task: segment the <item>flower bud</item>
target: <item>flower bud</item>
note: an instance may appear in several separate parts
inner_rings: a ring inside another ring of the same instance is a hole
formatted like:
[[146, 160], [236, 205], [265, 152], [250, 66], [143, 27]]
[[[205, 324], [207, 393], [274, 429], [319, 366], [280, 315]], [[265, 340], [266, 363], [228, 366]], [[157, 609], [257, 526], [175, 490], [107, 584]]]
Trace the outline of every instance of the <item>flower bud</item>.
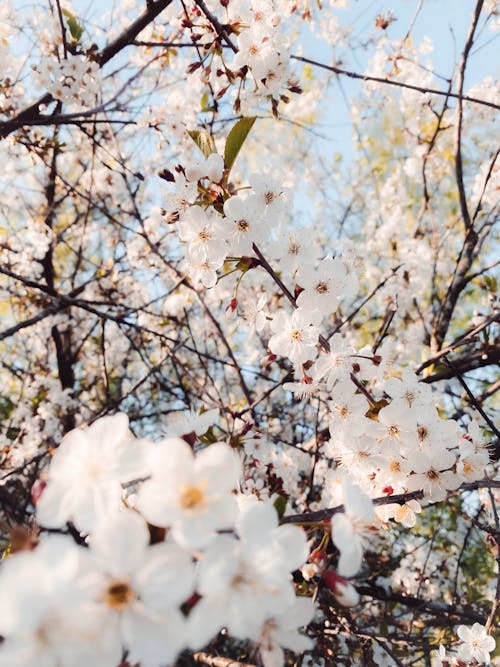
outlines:
[[342, 577], [333, 569], [328, 569], [323, 574], [323, 579], [327, 587], [331, 590], [339, 604], [348, 607], [356, 606], [359, 602], [360, 597], [353, 585], [349, 583], [346, 579]]

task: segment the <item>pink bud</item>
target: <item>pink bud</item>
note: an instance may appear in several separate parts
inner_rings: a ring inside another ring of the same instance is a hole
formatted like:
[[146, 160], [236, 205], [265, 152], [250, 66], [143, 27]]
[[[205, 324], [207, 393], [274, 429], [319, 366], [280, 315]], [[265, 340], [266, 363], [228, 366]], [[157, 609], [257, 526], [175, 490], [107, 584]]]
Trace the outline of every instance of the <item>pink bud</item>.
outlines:
[[46, 481], [41, 479], [37, 479], [32, 486], [31, 491], [31, 495], [32, 501], [34, 506], [36, 506], [43, 492], [47, 485]]
[[347, 607], [356, 606], [359, 602], [359, 595], [353, 585], [348, 582], [345, 578], [341, 576], [333, 569], [328, 569], [323, 574], [323, 579], [327, 587], [331, 590], [339, 604]]

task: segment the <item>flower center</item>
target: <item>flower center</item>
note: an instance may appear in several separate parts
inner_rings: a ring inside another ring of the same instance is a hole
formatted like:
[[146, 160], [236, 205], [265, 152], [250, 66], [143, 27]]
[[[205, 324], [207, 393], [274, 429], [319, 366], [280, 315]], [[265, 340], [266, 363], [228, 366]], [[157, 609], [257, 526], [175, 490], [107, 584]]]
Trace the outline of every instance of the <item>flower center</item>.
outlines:
[[243, 219], [239, 220], [238, 220], [236, 224], [239, 231], [243, 231], [244, 232], [248, 231], [249, 227], [249, 225], [247, 221]]
[[428, 479], [432, 480], [436, 480], [440, 478], [439, 472], [436, 471], [432, 469], [428, 471], [427, 470], [426, 476], [427, 474]]
[[118, 581], [112, 583], [108, 588], [104, 596], [104, 600], [107, 605], [113, 609], [118, 610], [122, 610], [129, 605], [130, 601], [137, 599], [137, 595], [136, 594], [126, 581]]
[[338, 406], [337, 411], [338, 409], [338, 413], [341, 418], [345, 419], [349, 416], [350, 412], [348, 407], [345, 405], [341, 405], [343, 406]]
[[198, 233], [198, 240], [201, 242], [205, 242], [209, 240], [210, 239], [210, 235], [209, 234], [206, 230], [203, 230]]
[[302, 334], [300, 330], [293, 330], [290, 335], [292, 340], [299, 341], [303, 340], [302, 339]]
[[387, 427], [387, 432], [390, 438], [399, 438], [400, 433], [400, 429], [399, 426], [395, 425], [391, 425]]
[[405, 394], [405, 398], [410, 408], [411, 407], [416, 398], [414, 393], [410, 391], [407, 391]]
[[422, 443], [427, 439], [428, 435], [428, 431], [426, 427], [422, 426], [418, 426], [417, 429], [418, 438], [421, 443]]
[[239, 589], [244, 586], [249, 586], [253, 584], [252, 579], [247, 571], [244, 566], [240, 566], [240, 568], [236, 574], [233, 577], [230, 584], [231, 588]]
[[289, 244], [288, 253], [294, 255], [298, 255], [299, 253], [299, 246], [296, 242], [292, 242]]
[[273, 192], [269, 191], [265, 193], [264, 198], [266, 204], [268, 205], [273, 202], [275, 198], [275, 194]]
[[198, 486], [186, 486], [181, 493], [180, 502], [181, 506], [185, 509], [192, 509], [198, 507], [204, 503], [205, 497], [204, 490]]
[[322, 281], [316, 285], [316, 291], [320, 294], [324, 294], [328, 292], [328, 286], [326, 282]]
[[399, 461], [392, 461], [390, 465], [390, 469], [393, 473], [402, 471], [401, 470], [401, 466]]

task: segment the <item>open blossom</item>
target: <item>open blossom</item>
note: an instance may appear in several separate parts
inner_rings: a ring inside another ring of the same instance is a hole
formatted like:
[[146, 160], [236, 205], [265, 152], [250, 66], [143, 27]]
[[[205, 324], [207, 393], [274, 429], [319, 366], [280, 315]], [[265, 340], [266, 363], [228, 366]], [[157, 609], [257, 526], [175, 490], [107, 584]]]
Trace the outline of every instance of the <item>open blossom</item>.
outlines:
[[209, 178], [212, 182], [217, 183], [221, 180], [224, 167], [224, 162], [222, 157], [216, 153], [212, 153], [207, 158], [198, 160], [185, 168], [186, 174], [189, 181], [197, 181], [203, 178]]
[[82, 575], [85, 570], [88, 557], [86, 550], [75, 546], [70, 539], [60, 536], [51, 536], [45, 540], [33, 551], [25, 551], [15, 555], [3, 562], [0, 572], [0, 603], [2, 610], [0, 617], [0, 634], [3, 638], [0, 648], [0, 667], [87, 667], [92, 664], [107, 667], [115, 667], [121, 656], [121, 646], [110, 647], [106, 645], [93, 606], [91, 591]]
[[311, 598], [296, 598], [290, 606], [285, 609], [283, 613], [266, 620], [257, 637], [252, 637], [258, 645], [264, 667], [282, 667], [284, 663], [284, 652], [282, 646], [296, 653], [301, 653], [306, 650], [312, 648], [313, 644], [312, 640], [298, 632], [298, 628], [305, 626], [311, 621], [314, 615], [314, 607]]
[[203, 554], [199, 562], [197, 590], [202, 597], [189, 615], [192, 648], [202, 646], [225, 625], [233, 637], [258, 639], [266, 622], [270, 619], [284, 614], [294, 604], [295, 594], [290, 573], [304, 564], [308, 554], [305, 533], [300, 529], [291, 525], [279, 526], [276, 510], [270, 504], [259, 502], [250, 502], [241, 509], [235, 528], [239, 539], [225, 535], [218, 536]]
[[274, 317], [271, 326], [274, 334], [269, 341], [269, 348], [273, 353], [287, 357], [294, 363], [302, 363], [308, 360], [315, 358], [317, 353], [316, 345], [319, 337], [319, 331], [318, 327], [310, 323], [310, 319], [305, 314], [298, 310], [295, 310], [291, 317], [283, 311], [278, 312]]
[[79, 55], [68, 54], [66, 58], [59, 62], [54, 58], [47, 58], [35, 68], [36, 77], [40, 86], [45, 89], [56, 99], [69, 104], [75, 103], [89, 107], [95, 105], [99, 90], [99, 68], [98, 64]]
[[320, 256], [321, 251], [319, 245], [315, 243], [311, 243], [311, 237], [314, 230], [304, 229], [290, 229], [287, 227], [279, 233], [276, 241], [270, 244], [270, 250], [272, 257], [280, 261], [280, 267], [286, 278], [292, 278], [301, 266], [313, 265]]
[[91, 582], [95, 605], [94, 615], [99, 619], [101, 634], [108, 645], [127, 650], [131, 664], [140, 663], [142, 667], [155, 667], [166, 662], [170, 663], [187, 644], [186, 623], [179, 606], [193, 593], [194, 571], [190, 555], [174, 544], [159, 543], [149, 546], [149, 532], [144, 520], [133, 511], [121, 511], [107, 516], [90, 538], [90, 548], [94, 568], [91, 578]]
[[198, 263], [202, 263], [206, 261], [220, 261], [225, 257], [227, 250], [225, 243], [225, 231], [220, 221], [212, 216], [208, 216], [206, 212], [199, 206], [191, 206], [188, 210], [181, 215], [180, 221], [178, 226], [179, 238], [183, 241], [188, 244], [188, 260]]
[[231, 492], [238, 483], [241, 472], [240, 464], [236, 455], [226, 443], [216, 443], [201, 451], [195, 456], [190, 446], [183, 440], [176, 438], [169, 438], [150, 448], [148, 462], [152, 477], [143, 483], [138, 493], [137, 507], [148, 521], [157, 526], [170, 527], [174, 538], [181, 545], [188, 548], [198, 548], [206, 546], [215, 536], [217, 530], [232, 528], [236, 515], [236, 501]]
[[287, 197], [283, 183], [270, 173], [261, 173], [257, 174], [253, 174], [250, 179], [252, 190], [260, 201], [264, 206], [266, 219], [272, 221], [274, 225], [280, 217], [286, 210]]
[[192, 434], [202, 435], [217, 421], [219, 414], [219, 410], [216, 408], [199, 413], [194, 411], [176, 412], [169, 416], [167, 424], [167, 429], [169, 436], [188, 436]]
[[494, 651], [496, 646], [495, 639], [488, 634], [484, 626], [478, 623], [474, 623], [471, 627], [463, 625], [458, 626], [457, 630], [457, 634], [462, 643], [459, 648], [458, 654], [461, 659], [467, 661], [476, 660], [480, 663], [490, 664], [490, 653]]
[[103, 417], [87, 428], [78, 428], [67, 434], [54, 454], [47, 476], [47, 484], [37, 504], [37, 519], [40, 525], [50, 528], [62, 528], [69, 520], [82, 532], [90, 532], [103, 514], [121, 506], [123, 495], [122, 483], [131, 481], [144, 475], [143, 458], [145, 444], [141, 441], [134, 441], [128, 427], [128, 418], [124, 413], [120, 413], [114, 416]]
[[340, 552], [338, 567], [339, 574], [346, 577], [355, 575], [361, 566], [363, 550], [368, 544], [370, 540], [370, 528], [375, 520], [373, 505], [369, 497], [356, 485], [344, 482], [343, 486], [344, 504], [344, 512], [336, 514], [331, 518], [332, 540]]
[[248, 255], [252, 254], [252, 246], [255, 242], [258, 245], [267, 236], [267, 230], [263, 222], [264, 204], [254, 193], [246, 197], [231, 197], [227, 199], [224, 205], [224, 211], [226, 218], [225, 222], [227, 238], [230, 253], [236, 256]]
[[459, 486], [461, 480], [457, 478], [449, 468], [455, 463], [456, 458], [454, 454], [448, 450], [437, 451], [417, 452], [412, 459], [411, 464], [415, 474], [408, 477], [408, 486], [410, 490], [423, 490], [424, 494], [435, 502], [439, 502], [445, 498], [447, 490], [453, 490]]
[[337, 380], [344, 380], [348, 378], [349, 374], [352, 370], [352, 365], [354, 360], [351, 355], [354, 353], [354, 349], [344, 341], [342, 335], [337, 333], [329, 339], [330, 349], [328, 353], [324, 353], [319, 356], [315, 363], [316, 372], [319, 379], [324, 378], [327, 389], [331, 390]]
[[224, 256], [214, 259], [197, 260], [188, 255], [185, 264], [185, 269], [191, 281], [197, 286], [200, 282], [205, 288], [210, 288], [216, 285], [218, 277], [217, 272], [224, 264]]
[[316, 269], [310, 266], [304, 266], [299, 269], [297, 280], [303, 290], [297, 298], [297, 305], [302, 308], [309, 310], [317, 310], [324, 315], [330, 314], [336, 310], [338, 304], [338, 300], [342, 293], [346, 274], [345, 268], [341, 261], [337, 258], [327, 257], [321, 261]]

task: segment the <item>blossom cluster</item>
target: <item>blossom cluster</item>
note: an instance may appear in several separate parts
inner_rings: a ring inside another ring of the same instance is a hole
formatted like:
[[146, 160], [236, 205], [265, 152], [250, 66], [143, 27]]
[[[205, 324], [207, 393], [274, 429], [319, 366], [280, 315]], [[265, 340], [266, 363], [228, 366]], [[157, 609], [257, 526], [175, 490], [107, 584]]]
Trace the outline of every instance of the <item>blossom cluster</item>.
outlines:
[[[312, 600], [297, 597], [290, 574], [307, 560], [308, 549], [304, 532], [296, 526], [279, 526], [275, 507], [238, 492], [243, 467], [236, 453], [223, 441], [197, 451], [186, 440], [197, 441], [195, 431], [165, 438], [159, 443], [132, 438], [126, 417], [122, 412], [112, 417], [103, 417], [87, 428], [70, 431], [55, 453], [47, 475], [34, 490], [37, 523], [52, 532], [42, 537], [35, 549], [15, 554], [4, 563], [1, 572], [0, 597], [2, 604], [0, 664], [21, 667], [32, 665], [82, 667], [90, 662], [101, 667], [116, 667], [124, 654], [131, 663], [151, 667], [172, 662], [184, 648], [200, 649], [225, 626], [234, 638], [251, 640], [259, 646], [264, 664], [270, 667], [283, 663], [283, 646], [300, 652], [312, 646], [311, 640], [297, 632], [313, 618]], [[194, 429], [206, 428], [206, 418], [201, 417]], [[67, 531], [68, 525], [79, 538], [77, 545]]]
[[[227, 191], [224, 180], [224, 162], [217, 153], [211, 153], [205, 162], [179, 169], [174, 180], [176, 191], [170, 216], [178, 220], [178, 234], [186, 249], [186, 271], [193, 282], [212, 288], [224, 274], [226, 263], [233, 260], [241, 273], [235, 292], [244, 291], [242, 279], [249, 267], [262, 263], [262, 251], [269, 257], [282, 277], [288, 278], [289, 294], [295, 294], [292, 313], [282, 306], [268, 311], [258, 327], [260, 335], [267, 335], [269, 352], [290, 359], [297, 381], [285, 383], [283, 387], [303, 399], [319, 398], [324, 408], [320, 413], [330, 435], [321, 452], [371, 497], [420, 492], [425, 501], [439, 502], [463, 483], [480, 479], [489, 461], [488, 453], [476, 423], [472, 423], [468, 434], [463, 433], [454, 420], [440, 418], [430, 387], [420, 381], [414, 372], [406, 368], [397, 378], [391, 367], [390, 353], [383, 348], [375, 354], [368, 346], [357, 350], [338, 332], [327, 339], [321, 336], [321, 328], [335, 317], [341, 303], [355, 295], [358, 282], [348, 255], [322, 257], [320, 248], [306, 241], [307, 233], [283, 231], [288, 202], [285, 191], [270, 174], [252, 176], [242, 189], [243, 195]], [[396, 519], [409, 528], [414, 525], [421, 506], [414, 498], [403, 505], [387, 503], [376, 511], [379, 520]], [[350, 575], [355, 574], [362, 561], [349, 553]], [[262, 448], [255, 458], [265, 464], [270, 462]], [[207, 191], [217, 193], [216, 202], [202, 199]], [[237, 313], [237, 298], [229, 306]], [[294, 264], [289, 257], [302, 260]]]
[[54, 99], [72, 106], [91, 108], [96, 105], [100, 89], [99, 65], [94, 61], [90, 60], [83, 56], [70, 54], [59, 62], [52, 57], [46, 56], [41, 64], [34, 65], [34, 77], [39, 87], [51, 94]]
[[[441, 86], [428, 59], [430, 41], [389, 40], [393, 14], [376, 17], [382, 34], [365, 40], [367, 52], [375, 49], [368, 74], [393, 80], [392, 88], [364, 80], [362, 97], [350, 109], [362, 155], [348, 171], [341, 161], [327, 159], [308, 129], [329, 87], [306, 67], [299, 86], [290, 64], [302, 54], [299, 41], [310, 28], [332, 47], [332, 63], [349, 67], [338, 50], [352, 28], [342, 26], [337, 11], [349, 3], [276, 0], [173, 2], [130, 42], [130, 12], [153, 13], [158, 4], [129, 1], [111, 15], [109, 35], [95, 20], [78, 22], [63, 2], [63, 18], [37, 8], [16, 27], [10, 2], [0, 9], [1, 111], [9, 116], [22, 109], [24, 76], [11, 55], [20, 35], [33, 34], [34, 82], [66, 107], [93, 110], [55, 128], [21, 128], [4, 163], [0, 247], [2, 346], [0, 409], [2, 424], [0, 497], [9, 523], [35, 524], [34, 534], [19, 546], [12, 535], [0, 571], [0, 667], [116, 666], [121, 664], [159, 667], [208, 644], [249, 647], [266, 667], [283, 667], [285, 648], [321, 666], [343, 663], [393, 665], [395, 658], [383, 648], [409, 626], [418, 664], [420, 647], [438, 648], [436, 666], [488, 664], [495, 646], [490, 623], [456, 626], [463, 589], [473, 582], [470, 600], [493, 599], [496, 591], [490, 569], [494, 490], [457, 493], [489, 475], [488, 439], [455, 377], [443, 393], [414, 372], [422, 345], [437, 362], [425, 370], [440, 376], [442, 351], [494, 354], [496, 301], [488, 233], [496, 214], [498, 171], [491, 147], [492, 108], [462, 101], [460, 123], [467, 145], [463, 188], [481, 243], [464, 254], [452, 156], [457, 155], [454, 99], [416, 90]], [[442, 310], [459, 269], [469, 260], [462, 294], [441, 341], [436, 338]], [[127, 56], [99, 77], [99, 49], [124, 31]], [[448, 604], [446, 637], [424, 619], [440, 596]], [[463, 508], [454, 526], [425, 533], [435, 511], [443, 522]], [[485, 386], [489, 370], [471, 368], [485, 402], [495, 394]], [[495, 102], [493, 82], [485, 81], [467, 94]], [[35, 467], [41, 476], [32, 488], [32, 501], [17, 502]], [[463, 567], [479, 543], [481, 569]], [[172, 421], [172, 411], [193, 409], [215, 408]], [[485, 25], [497, 14], [492, 2], [484, 2]], [[404, 598], [412, 599], [423, 618], [408, 613]], [[78, 36], [68, 48], [62, 23]]]
[[[257, 104], [271, 100], [272, 108], [275, 113], [280, 101], [289, 102], [289, 92], [300, 93], [300, 87], [290, 68], [290, 39], [280, 27], [281, 19], [279, 11], [271, 0], [253, 0], [249, 3], [238, 1], [224, 4], [224, 19], [218, 19], [219, 26], [207, 20], [198, 7], [193, 5], [188, 16], [182, 22], [193, 41], [203, 47], [203, 61], [190, 64], [190, 70], [194, 71], [202, 65], [201, 74], [202, 81], [211, 86], [216, 100], [221, 99], [230, 90], [234, 110], [247, 112]], [[214, 5], [215, 14], [221, 8]], [[230, 58], [232, 50], [235, 54]]]

